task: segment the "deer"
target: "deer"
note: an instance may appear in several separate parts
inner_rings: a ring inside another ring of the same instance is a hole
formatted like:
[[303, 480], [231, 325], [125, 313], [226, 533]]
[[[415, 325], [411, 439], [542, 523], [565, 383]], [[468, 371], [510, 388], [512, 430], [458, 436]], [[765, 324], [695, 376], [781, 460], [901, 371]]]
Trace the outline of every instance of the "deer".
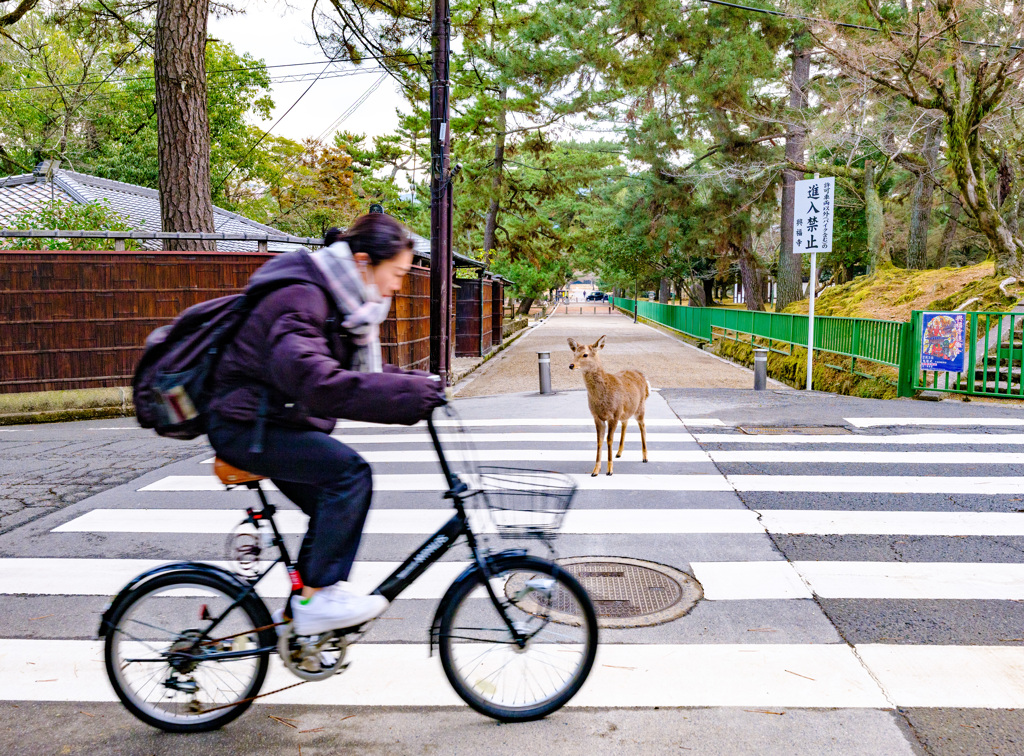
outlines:
[[621, 423], [621, 436], [616, 459], [622, 456], [627, 424], [630, 417], [635, 417], [640, 430], [644, 464], [648, 461], [644, 418], [646, 401], [650, 393], [650, 387], [642, 372], [628, 369], [614, 374], [605, 372], [598, 354], [605, 346], [605, 336], [601, 336], [595, 343], [586, 346], [569, 337], [568, 344], [574, 355], [569, 368], [582, 370], [587, 390], [589, 407], [595, 423], [597, 435], [597, 452], [595, 466], [591, 474], [592, 478], [600, 473], [603, 438], [607, 440], [607, 476], [613, 475], [612, 449], [616, 425]]

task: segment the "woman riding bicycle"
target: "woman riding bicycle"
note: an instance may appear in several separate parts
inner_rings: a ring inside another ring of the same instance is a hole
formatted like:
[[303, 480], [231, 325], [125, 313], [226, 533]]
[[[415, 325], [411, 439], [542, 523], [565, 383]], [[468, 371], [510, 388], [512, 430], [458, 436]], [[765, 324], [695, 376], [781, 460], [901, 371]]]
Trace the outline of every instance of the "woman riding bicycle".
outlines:
[[389, 602], [380, 595], [353, 595], [345, 585], [355, 558], [373, 492], [370, 466], [353, 450], [330, 435], [338, 418], [411, 426], [445, 401], [440, 378], [421, 371], [406, 371], [382, 363], [378, 329], [413, 262], [410, 233], [396, 220], [382, 213], [359, 216], [334, 244], [312, 253], [304, 248], [278, 256], [261, 267], [250, 279], [249, 287], [280, 279], [295, 279], [262, 299], [224, 353], [216, 371], [208, 437], [218, 456], [230, 464], [268, 478], [311, 519], [297, 561], [303, 584], [301, 597], [289, 606], [297, 635], [311, 635], [361, 624], [382, 614]]

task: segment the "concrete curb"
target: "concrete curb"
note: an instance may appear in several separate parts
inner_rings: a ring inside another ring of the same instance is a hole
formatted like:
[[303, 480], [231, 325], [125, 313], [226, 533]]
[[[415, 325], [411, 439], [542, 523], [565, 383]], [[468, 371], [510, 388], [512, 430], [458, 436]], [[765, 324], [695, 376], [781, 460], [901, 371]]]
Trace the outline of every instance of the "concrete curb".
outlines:
[[131, 389], [127, 387], [115, 387], [11, 394], [0, 394], [0, 426], [8, 425], [56, 422], [116, 417], [134, 416]]

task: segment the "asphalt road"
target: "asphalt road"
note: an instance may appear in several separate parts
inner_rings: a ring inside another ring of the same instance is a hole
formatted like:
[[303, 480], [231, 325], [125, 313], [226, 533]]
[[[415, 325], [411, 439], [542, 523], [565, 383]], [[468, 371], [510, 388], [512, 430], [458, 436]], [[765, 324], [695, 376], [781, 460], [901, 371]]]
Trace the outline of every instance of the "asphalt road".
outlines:
[[[400, 598], [352, 655], [353, 668], [341, 676], [270, 696], [219, 733], [173, 737], [147, 728], [117, 704], [99, 666], [93, 639], [99, 613], [112, 591], [151, 561], [224, 558], [226, 534], [212, 524], [222, 510], [242, 511], [250, 495], [209, 486], [209, 449], [201, 442], [163, 441], [123, 420], [12, 428], [0, 433], [5, 511], [0, 542], [0, 754], [406, 753], [526, 753], [881, 754], [1015, 754], [1024, 752], [1024, 416], [1014, 407], [964, 402], [882, 402], [799, 392], [664, 388], [649, 400], [651, 463], [641, 464], [635, 428], [614, 477], [588, 477], [593, 449], [583, 391], [485, 396], [455, 402], [472, 427], [475, 448], [514, 465], [545, 467], [580, 476], [581, 489], [557, 546], [561, 556], [612, 555], [651, 560], [695, 575], [705, 594], [688, 615], [660, 626], [604, 631], [598, 665], [574, 704], [539, 723], [497, 725], [454, 701], [436, 659], [426, 657], [426, 629], [437, 600], [427, 576], [421, 592]], [[374, 509], [407, 525], [369, 527], [358, 558], [369, 582], [376, 564], [401, 560], [425, 537], [407, 524], [444, 506], [428, 479], [436, 473], [422, 429], [339, 428], [344, 439], [372, 459], [378, 483]], [[280, 669], [266, 690], [296, 681]], [[466, 559], [459, 549], [446, 562]]]

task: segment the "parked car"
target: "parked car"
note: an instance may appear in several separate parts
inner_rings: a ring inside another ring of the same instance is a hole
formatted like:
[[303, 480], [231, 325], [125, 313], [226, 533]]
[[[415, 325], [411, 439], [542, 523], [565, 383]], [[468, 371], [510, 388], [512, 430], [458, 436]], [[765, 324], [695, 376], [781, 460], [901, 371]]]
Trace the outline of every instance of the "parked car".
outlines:
[[605, 301], [607, 298], [607, 294], [599, 291], [595, 291], [588, 294], [585, 301]]

